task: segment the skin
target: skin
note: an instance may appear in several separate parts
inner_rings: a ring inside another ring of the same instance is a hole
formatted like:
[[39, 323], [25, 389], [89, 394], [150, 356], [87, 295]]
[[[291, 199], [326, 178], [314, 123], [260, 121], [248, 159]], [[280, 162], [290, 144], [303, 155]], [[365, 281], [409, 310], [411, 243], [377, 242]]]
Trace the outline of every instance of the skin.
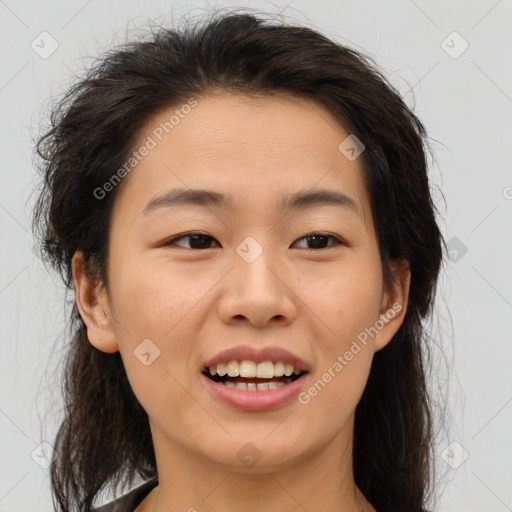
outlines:
[[[138, 507], [136, 512], [197, 511], [375, 511], [353, 482], [352, 447], [355, 408], [365, 388], [373, 355], [390, 341], [402, 323], [406, 310], [411, 275], [406, 261], [397, 261], [392, 268], [397, 282], [389, 291], [383, 288], [381, 264], [368, 195], [362, 180], [362, 158], [349, 161], [337, 147], [349, 135], [326, 108], [315, 102], [290, 96], [249, 97], [220, 92], [197, 98], [198, 103], [131, 172], [116, 198], [109, 249], [109, 290], [86, 277], [79, 251], [72, 260], [77, 303], [91, 343], [104, 353], [120, 351], [133, 391], [149, 416], [160, 484]], [[323, 374], [364, 330], [388, 313], [394, 304], [402, 307], [354, 357], [308, 404], [294, 402], [273, 412], [244, 412], [224, 405], [210, 396], [198, 377], [205, 361], [222, 350], [246, 343], [258, 347], [277, 345], [293, 352], [310, 364], [305, 390]], [[233, 209], [187, 205], [141, 213], [150, 199], [174, 187], [211, 189], [234, 196]], [[306, 211], [285, 211], [276, 206], [283, 195], [321, 187], [347, 194], [357, 202], [360, 215], [334, 205], [318, 205]], [[252, 236], [264, 250], [253, 263], [247, 263], [235, 250], [247, 236]], [[160, 355], [147, 367], [133, 353], [147, 337], [160, 349]], [[247, 468], [236, 455], [248, 441], [261, 452], [261, 460]], [[165, 247], [162, 242], [196, 230], [213, 237], [198, 247], [187, 237]], [[140, 142], [173, 113], [175, 107], [153, 117], [140, 134]], [[319, 249], [305, 236], [324, 231], [349, 242], [349, 247], [327, 238]]]

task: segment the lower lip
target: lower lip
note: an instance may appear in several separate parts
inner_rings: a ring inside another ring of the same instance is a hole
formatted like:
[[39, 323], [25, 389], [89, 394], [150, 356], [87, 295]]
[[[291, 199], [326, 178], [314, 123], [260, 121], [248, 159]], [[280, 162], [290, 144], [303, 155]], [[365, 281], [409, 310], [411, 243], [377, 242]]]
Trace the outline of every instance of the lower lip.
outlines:
[[234, 408], [245, 411], [268, 411], [275, 410], [286, 405], [294, 400], [303, 387], [307, 373], [289, 384], [277, 389], [260, 391], [248, 391], [230, 388], [222, 384], [216, 382], [201, 373], [201, 379], [209, 391], [216, 398], [223, 403]]

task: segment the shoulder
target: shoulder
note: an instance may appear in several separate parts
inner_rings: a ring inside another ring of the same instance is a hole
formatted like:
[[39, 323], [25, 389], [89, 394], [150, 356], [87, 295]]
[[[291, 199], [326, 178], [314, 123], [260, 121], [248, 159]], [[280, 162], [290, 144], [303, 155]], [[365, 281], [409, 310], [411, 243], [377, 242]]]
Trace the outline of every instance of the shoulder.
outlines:
[[113, 501], [96, 508], [92, 508], [90, 512], [132, 512], [158, 483], [158, 477], [154, 477], [154, 478], [137, 487], [119, 498]]

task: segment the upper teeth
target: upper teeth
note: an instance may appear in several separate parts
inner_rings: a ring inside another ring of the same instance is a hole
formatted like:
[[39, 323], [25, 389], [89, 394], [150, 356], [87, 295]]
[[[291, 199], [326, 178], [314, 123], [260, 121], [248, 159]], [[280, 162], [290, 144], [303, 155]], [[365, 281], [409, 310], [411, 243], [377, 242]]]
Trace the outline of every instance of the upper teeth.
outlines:
[[244, 360], [239, 363], [235, 360], [225, 363], [220, 363], [208, 368], [211, 375], [225, 376], [226, 374], [230, 377], [261, 378], [266, 378], [270, 379], [274, 377], [288, 376], [300, 374], [300, 370], [294, 368], [293, 364], [287, 364], [280, 362], [265, 361], [258, 363], [248, 360]]

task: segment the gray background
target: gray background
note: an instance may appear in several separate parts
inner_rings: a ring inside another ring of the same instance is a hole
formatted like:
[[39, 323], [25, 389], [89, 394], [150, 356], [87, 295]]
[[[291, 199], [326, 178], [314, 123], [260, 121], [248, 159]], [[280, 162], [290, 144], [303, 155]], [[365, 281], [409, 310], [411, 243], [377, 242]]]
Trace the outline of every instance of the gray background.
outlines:
[[304, 23], [373, 57], [426, 125], [435, 153], [431, 171], [435, 199], [442, 215], [439, 222], [451, 249], [451, 258], [443, 272], [436, 314], [433, 323], [434, 355], [438, 365], [431, 380], [435, 396], [448, 395], [447, 429], [438, 438], [440, 490], [445, 490], [436, 511], [512, 511], [512, 441], [511, 318], [512, 298], [512, 181], [510, 149], [512, 130], [512, 0], [450, 1], [403, 0], [389, 1], [307, 1], [218, 3], [163, 1], [146, 2], [85, 0], [39, 1], [0, 0], [0, 152], [1, 156], [0, 217], [0, 316], [2, 356], [0, 362], [0, 512], [52, 511], [47, 465], [51, 452], [45, 442], [51, 443], [60, 420], [60, 359], [67, 343], [65, 291], [58, 277], [49, 275], [34, 252], [29, 219], [37, 177], [32, 162], [32, 142], [47, 114], [51, 99], [66, 89], [78, 71], [103, 50], [124, 39], [128, 30], [152, 20], [169, 21], [188, 11], [199, 15], [211, 6], [260, 8]]

